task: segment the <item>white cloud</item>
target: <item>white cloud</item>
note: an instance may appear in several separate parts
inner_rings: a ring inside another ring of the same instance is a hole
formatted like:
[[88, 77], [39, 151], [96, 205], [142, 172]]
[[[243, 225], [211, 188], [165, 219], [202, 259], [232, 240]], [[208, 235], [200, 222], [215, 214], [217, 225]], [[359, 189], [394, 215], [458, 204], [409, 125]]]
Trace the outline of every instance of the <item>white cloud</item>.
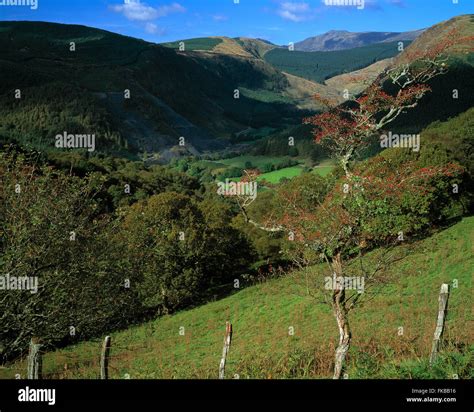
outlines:
[[111, 9], [116, 12], [123, 14], [128, 19], [134, 21], [151, 21], [168, 15], [174, 13], [181, 13], [186, 11], [186, 9], [178, 3], [174, 3], [157, 7], [152, 7], [145, 3], [143, 3], [139, 0], [124, 0], [124, 4], [111, 6]]
[[167, 5], [158, 7], [158, 17], [163, 17], [173, 13], [182, 13], [186, 12], [186, 10], [183, 6], [178, 3], [172, 3], [171, 5]]
[[145, 31], [150, 34], [163, 34], [164, 30], [158, 27], [155, 23], [147, 22], [145, 26]]
[[287, 1], [280, 3], [279, 8], [277, 11], [278, 15], [283, 18], [295, 22], [300, 22], [309, 19], [311, 16], [311, 9], [308, 3], [304, 2], [294, 2]]
[[309, 10], [309, 4], [304, 2], [297, 3], [293, 2], [284, 2], [280, 4], [282, 8], [291, 12], [299, 13], [301, 12], [305, 12]]

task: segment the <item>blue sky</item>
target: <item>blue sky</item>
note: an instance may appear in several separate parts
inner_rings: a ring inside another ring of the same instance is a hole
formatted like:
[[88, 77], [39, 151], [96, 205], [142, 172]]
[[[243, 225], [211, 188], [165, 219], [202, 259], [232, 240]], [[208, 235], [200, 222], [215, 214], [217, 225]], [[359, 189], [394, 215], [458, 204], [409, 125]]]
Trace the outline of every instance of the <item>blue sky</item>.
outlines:
[[[357, 4], [352, 6], [328, 6], [324, 2], [328, 0], [130, 0], [0, 0], [0, 20], [30, 20], [87, 25], [155, 42], [160, 42], [197, 37], [216, 36], [222, 35], [232, 37], [242, 36], [263, 38], [278, 44], [289, 44], [331, 30], [368, 31], [405, 31], [428, 27], [434, 24], [460, 14], [474, 13], [474, 0], [451, 0], [366, 0], [363, 9], [358, 9], [357, 2], [362, 0], [352, 0]], [[30, 6], [1, 5], [14, 1], [32, 2]]]

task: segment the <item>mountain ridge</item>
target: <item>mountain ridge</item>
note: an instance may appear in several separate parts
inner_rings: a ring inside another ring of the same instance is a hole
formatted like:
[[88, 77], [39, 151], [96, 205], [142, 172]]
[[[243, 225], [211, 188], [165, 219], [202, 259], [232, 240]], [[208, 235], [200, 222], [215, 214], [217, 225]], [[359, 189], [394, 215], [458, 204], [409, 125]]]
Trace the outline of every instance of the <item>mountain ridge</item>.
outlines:
[[413, 31], [405, 32], [352, 32], [345, 30], [332, 30], [317, 36], [310, 37], [295, 44], [295, 50], [308, 52], [321, 51], [333, 51], [344, 50], [371, 45], [373, 44], [400, 41], [413, 41], [427, 29], [422, 29]]

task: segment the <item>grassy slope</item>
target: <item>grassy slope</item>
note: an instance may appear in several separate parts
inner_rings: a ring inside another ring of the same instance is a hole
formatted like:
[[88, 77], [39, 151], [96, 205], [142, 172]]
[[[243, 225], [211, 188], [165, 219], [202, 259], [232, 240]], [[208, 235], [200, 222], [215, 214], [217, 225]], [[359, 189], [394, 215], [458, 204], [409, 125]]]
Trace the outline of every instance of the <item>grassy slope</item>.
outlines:
[[266, 42], [258, 39], [248, 38], [231, 38], [220, 36], [214, 36], [216, 37], [195, 38], [176, 41], [172, 42], [164, 43], [161, 45], [175, 49], [179, 49], [181, 43], [184, 43], [186, 51], [207, 51], [225, 54], [229, 54], [250, 57], [262, 58], [264, 54], [278, 46]]
[[[306, 295], [305, 279], [307, 274], [310, 281], [327, 275], [325, 266], [315, 266], [301, 272], [247, 288], [225, 299], [112, 334], [111, 377], [122, 378], [128, 374], [132, 378], [216, 378], [221, 351], [225, 321], [231, 320], [234, 327], [234, 337], [228, 362], [227, 373], [231, 377], [238, 373], [241, 378], [253, 378], [330, 377], [332, 354], [337, 337], [337, 332], [332, 314], [327, 306]], [[427, 239], [397, 248], [398, 255], [410, 252], [408, 256], [391, 266], [390, 281], [380, 294], [353, 313], [351, 320], [354, 337], [349, 359], [349, 377], [371, 378], [388, 377], [451, 377], [456, 373], [461, 378], [473, 378], [474, 349], [472, 344], [474, 335], [472, 257], [474, 225], [473, 216]], [[44, 370], [47, 377], [78, 378], [97, 378], [100, 342], [96, 340], [45, 355]], [[425, 361], [429, 354], [437, 312], [437, 298], [441, 282], [452, 283], [455, 278], [460, 286], [452, 289], [449, 304], [449, 310], [444, 337], [450, 347], [443, 353], [449, 353], [455, 345], [459, 349], [470, 343], [470, 353], [465, 346], [463, 355], [442, 356], [439, 365], [428, 372]], [[16, 373], [25, 374], [25, 363], [18, 363], [10, 368], [0, 369], [0, 378], [13, 378]], [[295, 336], [289, 336], [289, 326], [294, 326]], [[401, 325], [404, 329], [403, 337], [398, 335], [398, 329]], [[179, 328], [185, 327], [185, 335], [180, 337]]]
[[179, 49], [180, 43], [184, 43], [185, 49], [187, 51], [191, 51], [202, 50], [206, 51], [214, 49], [218, 45], [223, 42], [221, 38], [196, 38], [192, 39], [165, 43], [162, 44], [163, 46], [175, 49]]
[[313, 169], [313, 173], [316, 173], [323, 177], [327, 176], [334, 168], [334, 166], [318, 166]]
[[362, 69], [349, 73], [342, 74], [331, 78], [325, 81], [324, 83], [331, 88], [337, 90], [341, 97], [346, 89], [350, 95], [354, 96], [364, 91], [368, 84], [372, 83], [392, 62], [392, 59], [384, 59]]
[[248, 38], [244, 37], [239, 38], [235, 39], [247, 52], [258, 58], [263, 58], [264, 55], [271, 50], [278, 47], [278, 46], [259, 39]]

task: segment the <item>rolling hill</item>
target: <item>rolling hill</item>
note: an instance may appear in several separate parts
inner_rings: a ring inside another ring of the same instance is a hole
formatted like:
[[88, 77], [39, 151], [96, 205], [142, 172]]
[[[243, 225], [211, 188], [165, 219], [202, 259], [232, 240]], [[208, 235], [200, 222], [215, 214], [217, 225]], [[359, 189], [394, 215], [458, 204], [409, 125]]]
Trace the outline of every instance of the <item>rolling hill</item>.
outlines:
[[[259, 71], [265, 71], [270, 78], [277, 79], [272, 84], [267, 82], [265, 86], [259, 85], [245, 84], [241, 81], [238, 82], [243, 86], [242, 93], [246, 96], [263, 102], [285, 102], [294, 105], [300, 109], [309, 110], [321, 110], [321, 105], [312, 98], [313, 94], [318, 93], [332, 99], [339, 100], [340, 96], [335, 89], [317, 83], [309, 79], [286, 72], [281, 68], [264, 58], [271, 51], [284, 49], [264, 40], [241, 37], [237, 38], [219, 37], [209, 37], [184, 40], [162, 44], [173, 49], [186, 56], [193, 56], [209, 68], [217, 61], [218, 65], [227, 64], [240, 65], [240, 71], [248, 70], [244, 67], [257, 66]], [[180, 52], [180, 45], [185, 47]], [[216, 71], [221, 70], [217, 66]]]
[[[315, 92], [337, 98], [344, 86], [356, 93], [394, 61], [403, 62], [406, 54], [373, 63], [373, 50], [386, 50], [395, 43], [377, 43], [357, 49], [324, 52], [336, 70], [344, 73], [319, 85], [315, 79], [325, 79], [329, 66], [316, 66], [317, 72], [310, 71], [318, 52], [292, 52], [301, 64], [301, 74], [314, 74], [311, 81], [269, 62], [269, 56], [283, 56], [280, 62], [291, 68], [290, 56], [281, 54], [282, 49], [255, 39], [204, 38], [188, 41], [189, 48], [179, 51], [179, 42], [166, 47], [86, 27], [30, 22], [0, 22], [0, 143], [12, 141], [51, 151], [51, 140], [58, 131], [98, 133], [100, 151], [128, 156], [146, 154], [157, 163], [179, 156], [220, 150], [231, 144], [242, 129], [255, 136], [263, 129], [271, 130], [271, 138], [258, 136], [262, 156], [205, 160], [213, 168], [266, 164], [272, 151], [288, 151], [288, 132], [298, 140], [296, 149], [309, 153], [310, 126], [300, 124], [303, 114], [315, 109], [308, 103]], [[224, 324], [230, 320], [235, 330], [227, 366], [227, 378], [330, 378], [337, 333], [335, 319], [319, 290], [312, 295], [329, 273], [326, 265], [316, 265], [289, 273], [277, 272], [267, 277], [238, 274], [241, 286], [227, 297], [217, 300], [217, 295], [208, 303], [119, 331], [109, 326], [92, 335], [98, 339], [81, 342], [75, 337], [73, 345], [44, 354], [44, 378], [96, 379], [99, 368], [98, 357], [102, 333], [112, 335], [111, 378], [216, 378], [221, 353]], [[474, 378], [472, 244], [474, 217], [467, 217], [443, 227], [434, 227], [428, 238], [413, 238], [392, 250], [399, 259], [383, 274], [387, 284], [349, 316], [354, 334], [347, 364], [347, 378]], [[433, 92], [423, 100], [414, 115], [407, 115], [394, 127], [415, 130], [423, 124], [450, 116], [472, 106], [473, 59], [468, 47], [455, 47], [450, 52], [450, 73], [432, 82]], [[473, 109], [446, 123], [434, 123], [422, 134], [422, 160], [429, 163], [431, 155], [458, 161], [472, 177], [472, 125]], [[427, 363], [436, 320], [439, 286], [445, 282], [452, 286], [442, 354], [431, 369]], [[414, 51], [428, 48], [453, 26], [466, 35], [473, 34], [474, 16], [462, 16], [428, 29], [409, 48]], [[25, 374], [25, 359], [0, 367], [0, 379]], [[284, 175], [290, 177], [303, 171], [295, 165], [264, 176], [275, 183]], [[184, 149], [176, 144], [180, 136], [185, 136], [188, 144]], [[453, 89], [460, 90], [460, 98], [453, 101]], [[107, 169], [109, 158], [99, 164]], [[234, 98], [236, 88], [240, 91], [239, 99]], [[437, 151], [436, 144], [447, 149]], [[359, 67], [357, 72], [343, 72]], [[130, 91], [132, 99], [123, 98]], [[381, 252], [373, 250], [369, 257]]]
[[[18, 142], [19, 144], [50, 151], [54, 136], [65, 131], [78, 134], [91, 130], [97, 135], [98, 150], [128, 156], [137, 156], [146, 153], [149, 161], [165, 162], [174, 157], [224, 149], [236, 133], [249, 128], [258, 129], [271, 125], [274, 129], [298, 123], [307, 113], [322, 108], [312, 97], [315, 92], [337, 100], [338, 94], [329, 87], [281, 70], [264, 59], [279, 47], [260, 39], [216, 37], [184, 40], [185, 50], [179, 50], [180, 42], [159, 45], [83, 26], [33, 22], [1, 22], [0, 27], [0, 40], [2, 44], [0, 71], [3, 80], [0, 86], [0, 114], [4, 120], [0, 126], [1, 142]], [[12, 93], [21, 87], [22, 99], [12, 99]], [[180, 137], [185, 137], [187, 145], [183, 148], [177, 145]], [[240, 99], [234, 99], [235, 89], [240, 90]], [[130, 91], [131, 99], [124, 99], [124, 91]], [[350, 70], [342, 62], [343, 70]]]
[[[271, 121], [276, 125], [299, 121], [301, 114], [296, 106], [290, 102], [260, 100], [242, 95], [237, 101], [234, 97], [235, 89], [241, 88], [278, 93], [289, 87], [286, 76], [264, 62], [250, 55], [238, 56], [222, 53], [181, 53], [166, 47], [88, 27], [35, 22], [0, 22], [1, 60], [0, 111], [3, 121], [0, 128], [1, 141], [16, 141], [45, 149], [50, 147], [55, 134], [65, 131], [78, 133], [92, 129], [97, 135], [99, 150], [118, 152], [157, 152], [175, 147], [180, 136], [184, 136], [190, 149], [197, 152], [220, 149], [228, 144], [228, 139], [234, 132], [250, 127], [260, 127]], [[21, 88], [21, 99], [15, 99], [12, 93]], [[126, 90], [130, 91], [131, 99], [123, 99]], [[73, 42], [75, 51], [69, 50]]]
[[276, 48], [279, 47], [270, 42], [260, 39], [255, 39], [243, 37], [240, 37], [236, 39], [247, 52], [258, 58], [263, 58], [267, 52]]
[[184, 51], [205, 51], [223, 54], [236, 55], [246, 57], [262, 58], [269, 51], [275, 48], [280, 47], [264, 40], [244, 37], [232, 38], [221, 36], [214, 37], [187, 39], [162, 44], [163, 46], [179, 50], [180, 46], [184, 47]]
[[295, 50], [300, 51], [312, 52], [317, 51], [332, 51], [343, 50], [366, 46], [379, 43], [384, 43], [404, 41], [412, 41], [422, 34], [424, 30], [420, 30], [402, 33], [398, 32], [362, 32], [358, 33], [341, 30], [333, 30], [324, 34], [308, 38], [300, 42], [295, 43]]

